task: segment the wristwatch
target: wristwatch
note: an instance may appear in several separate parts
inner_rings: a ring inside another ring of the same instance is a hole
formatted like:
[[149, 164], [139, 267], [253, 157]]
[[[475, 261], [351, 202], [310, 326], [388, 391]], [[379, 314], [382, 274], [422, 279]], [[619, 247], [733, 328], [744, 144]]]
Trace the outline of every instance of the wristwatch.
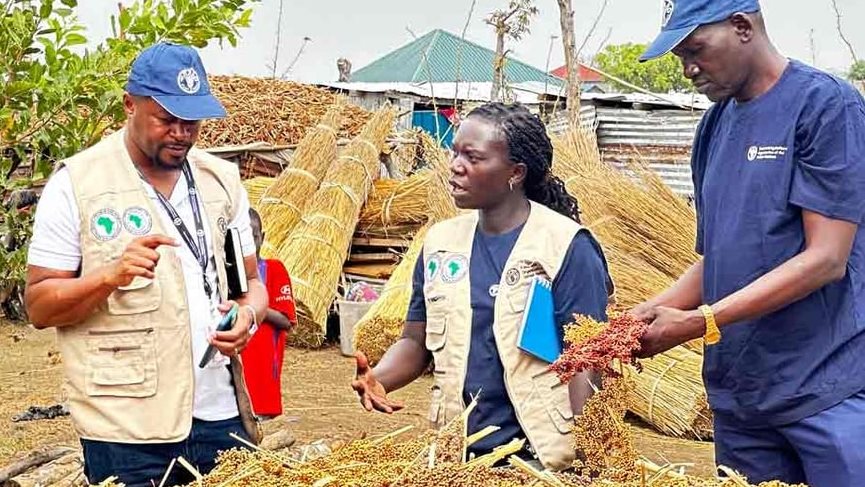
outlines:
[[706, 330], [704, 336], [704, 340], [707, 345], [713, 345], [718, 343], [721, 338], [721, 334], [716, 322], [713, 310], [709, 305], [703, 305], [698, 308], [700, 310], [704, 317], [706, 325]]
[[252, 316], [252, 323], [250, 326], [248, 331], [250, 336], [254, 335], [258, 329], [259, 325], [257, 320], [257, 316], [255, 308], [249, 304], [245, 304], [244, 307], [248, 309]]

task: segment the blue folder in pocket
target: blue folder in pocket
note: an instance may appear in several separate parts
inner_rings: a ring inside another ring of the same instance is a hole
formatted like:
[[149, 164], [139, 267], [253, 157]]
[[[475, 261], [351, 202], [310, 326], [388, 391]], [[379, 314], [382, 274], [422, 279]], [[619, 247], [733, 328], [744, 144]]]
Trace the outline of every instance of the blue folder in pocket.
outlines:
[[546, 279], [536, 276], [531, 284], [518, 338], [518, 346], [521, 350], [549, 363], [554, 362], [562, 353], [561, 343], [555, 319], [555, 311], [551, 283]]

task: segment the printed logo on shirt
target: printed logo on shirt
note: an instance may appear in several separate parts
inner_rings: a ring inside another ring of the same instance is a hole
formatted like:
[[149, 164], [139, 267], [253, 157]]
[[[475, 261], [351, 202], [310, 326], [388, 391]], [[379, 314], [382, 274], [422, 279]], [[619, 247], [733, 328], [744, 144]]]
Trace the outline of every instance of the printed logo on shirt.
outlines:
[[109, 241], [116, 238], [120, 234], [121, 228], [121, 222], [119, 214], [114, 210], [110, 208], [104, 208], [97, 211], [91, 218], [91, 232], [96, 239], [102, 241]]
[[748, 149], [747, 156], [747, 160], [751, 162], [758, 161], [778, 160], [786, 155], [788, 148], [781, 146], [752, 146]]
[[441, 274], [443, 282], [454, 283], [464, 278], [468, 272], [469, 264], [466, 255], [456, 254], [447, 258], [442, 265]]
[[123, 226], [130, 234], [138, 236], [145, 235], [149, 233], [152, 227], [152, 220], [148, 211], [141, 207], [135, 206], [125, 210], [123, 217]]
[[[186, 93], [190, 94], [194, 94], [198, 92], [200, 88], [200, 79], [198, 74], [194, 68], [189, 68], [179, 71], [177, 78], [177, 84], [180, 89]], [[191, 190], [189, 194], [192, 194]]]
[[292, 291], [290, 285], [285, 285], [280, 288], [280, 295], [275, 300], [279, 302], [284, 301], [289, 301], [293, 300], [293, 296]]
[[440, 271], [441, 264], [440, 259], [436, 256], [432, 256], [427, 260], [425, 271], [426, 281], [430, 282], [435, 279]]
[[675, 4], [673, 0], [664, 0], [664, 3], [662, 17], [662, 28], [666, 28], [672, 16], [675, 9]]

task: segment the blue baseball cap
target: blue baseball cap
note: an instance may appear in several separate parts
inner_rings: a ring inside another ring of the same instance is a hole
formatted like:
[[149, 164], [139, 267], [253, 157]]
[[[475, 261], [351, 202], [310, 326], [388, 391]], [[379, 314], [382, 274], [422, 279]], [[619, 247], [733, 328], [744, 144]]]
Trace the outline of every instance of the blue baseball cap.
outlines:
[[759, 0], [664, 0], [664, 8], [661, 32], [641, 56], [639, 61], [645, 61], [657, 58], [666, 54], [675, 48], [700, 26], [726, 20], [738, 12], [749, 13], [760, 11]]
[[150, 97], [175, 117], [185, 120], [198, 120], [226, 117], [226, 110], [211, 92], [204, 66], [196, 50], [190, 47], [171, 43], [158, 43], [142, 51], [133, 63], [126, 85], [126, 91], [132, 95]]

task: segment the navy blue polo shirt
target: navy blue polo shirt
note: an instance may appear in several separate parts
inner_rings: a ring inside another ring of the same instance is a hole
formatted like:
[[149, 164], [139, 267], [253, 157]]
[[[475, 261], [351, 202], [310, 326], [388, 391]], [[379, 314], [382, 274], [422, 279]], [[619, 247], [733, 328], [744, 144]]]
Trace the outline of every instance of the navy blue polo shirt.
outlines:
[[[698, 222], [697, 251], [704, 256], [703, 301], [712, 304], [739, 290], [804, 250], [803, 209], [835, 219], [861, 224], [865, 215], [865, 102], [847, 82], [793, 60], [771, 91], [745, 104], [730, 100], [716, 104], [704, 117], [696, 137], [692, 159]], [[849, 260], [845, 277], [778, 311], [755, 320], [725, 326], [720, 343], [706, 348], [703, 372], [711, 405], [717, 414], [732, 416], [741, 426], [774, 426], [798, 421], [834, 405], [865, 388], [865, 236], [860, 225]]]
[[[468, 420], [468, 433], [472, 434], [491, 424], [502, 428], [471, 446], [468, 453], [483, 455], [515, 438], [525, 438], [505, 388], [504, 371], [493, 333], [494, 309], [495, 300], [491, 287], [499, 284], [505, 265], [523, 227], [502, 235], [486, 235], [478, 227], [474, 238], [469, 269], [471, 294], [472, 319], [471, 339], [463, 397], [466, 404], [470, 403], [473, 395], [478, 395], [478, 403]], [[553, 283], [553, 289], [556, 321], [562, 325], [561, 336], [563, 341], [564, 326], [572, 321], [572, 314], [583, 314], [604, 321], [610, 283], [607, 265], [600, 247], [589, 232], [579, 232], [574, 238], [567, 252], [562, 266]], [[424, 297], [424, 270], [423, 259], [418, 259], [413, 276], [413, 289], [407, 321], [426, 322], [426, 313]]]

